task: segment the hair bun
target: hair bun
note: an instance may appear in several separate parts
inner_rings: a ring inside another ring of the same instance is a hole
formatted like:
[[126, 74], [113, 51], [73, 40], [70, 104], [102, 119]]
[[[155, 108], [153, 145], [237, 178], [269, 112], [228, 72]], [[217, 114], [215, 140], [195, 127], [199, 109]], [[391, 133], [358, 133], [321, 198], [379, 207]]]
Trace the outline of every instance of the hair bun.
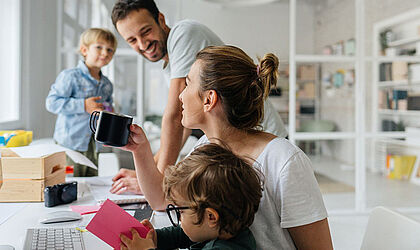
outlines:
[[278, 77], [278, 75], [279, 59], [275, 55], [271, 53], [268, 53], [264, 55], [264, 57], [260, 60], [259, 65], [260, 70], [259, 75], [259, 77], [264, 86], [264, 97], [267, 97], [272, 86], [276, 86]]

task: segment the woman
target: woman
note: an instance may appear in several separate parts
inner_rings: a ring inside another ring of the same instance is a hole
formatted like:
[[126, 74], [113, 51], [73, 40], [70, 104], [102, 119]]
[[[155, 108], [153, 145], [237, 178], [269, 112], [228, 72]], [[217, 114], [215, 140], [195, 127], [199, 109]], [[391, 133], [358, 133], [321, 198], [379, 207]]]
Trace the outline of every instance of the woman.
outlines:
[[[258, 249], [332, 249], [332, 246], [326, 212], [318, 186], [313, 173], [310, 161], [302, 151], [287, 140], [259, 130], [258, 126], [264, 113], [264, 102], [271, 86], [276, 84], [277, 79], [278, 59], [272, 54], [265, 55], [258, 65], [254, 64], [251, 58], [238, 48], [231, 46], [211, 46], [200, 51], [186, 79], [187, 86], [180, 95], [183, 110], [182, 126], [192, 129], [200, 129], [206, 134], [199, 140], [198, 145], [209, 141], [217, 143], [221, 140], [237, 155], [256, 159], [253, 166], [260, 168], [265, 176], [265, 184], [260, 206], [251, 229], [256, 239]], [[129, 144], [123, 148], [133, 153], [139, 185], [151, 205], [155, 209], [164, 209], [166, 204], [162, 188], [162, 175], [156, 168], [147, 138], [140, 127], [132, 124]]]

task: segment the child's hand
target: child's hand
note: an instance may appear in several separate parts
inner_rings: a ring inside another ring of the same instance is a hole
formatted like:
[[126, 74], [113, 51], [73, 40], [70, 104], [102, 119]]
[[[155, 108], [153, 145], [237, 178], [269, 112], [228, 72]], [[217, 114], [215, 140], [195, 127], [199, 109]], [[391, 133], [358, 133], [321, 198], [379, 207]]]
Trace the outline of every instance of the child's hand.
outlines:
[[122, 234], [120, 235], [120, 239], [123, 244], [121, 244], [121, 250], [130, 249], [136, 249], [134, 250], [141, 249], [152, 249], [156, 248], [156, 243], [153, 241], [152, 236], [156, 234], [154, 229], [151, 229], [148, 233], [145, 239], [141, 238], [137, 231], [133, 228], [130, 230], [132, 234], [132, 240], [126, 236]]
[[153, 226], [149, 220], [147, 219], [145, 219], [141, 221], [142, 224], [150, 229], [150, 231], [148, 233], [146, 239], [151, 233], [151, 239], [152, 239], [156, 249], [157, 243], [157, 235], [156, 231], [155, 231]]
[[100, 111], [104, 110], [103, 105], [102, 103], [99, 103], [95, 101], [102, 99], [101, 98], [100, 96], [96, 96], [94, 97], [90, 97], [85, 99], [84, 101], [85, 107], [85, 111], [89, 113], [90, 114], [94, 111]]

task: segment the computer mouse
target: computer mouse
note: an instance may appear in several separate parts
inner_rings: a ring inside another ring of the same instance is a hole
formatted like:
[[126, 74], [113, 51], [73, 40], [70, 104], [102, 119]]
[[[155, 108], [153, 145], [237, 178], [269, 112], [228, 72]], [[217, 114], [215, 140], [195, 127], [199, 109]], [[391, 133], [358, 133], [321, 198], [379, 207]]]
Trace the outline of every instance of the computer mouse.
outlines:
[[53, 223], [65, 222], [69, 221], [73, 221], [81, 219], [82, 217], [80, 214], [72, 211], [55, 211], [50, 213], [49, 213], [44, 216], [41, 218], [40, 218], [39, 222], [44, 224]]

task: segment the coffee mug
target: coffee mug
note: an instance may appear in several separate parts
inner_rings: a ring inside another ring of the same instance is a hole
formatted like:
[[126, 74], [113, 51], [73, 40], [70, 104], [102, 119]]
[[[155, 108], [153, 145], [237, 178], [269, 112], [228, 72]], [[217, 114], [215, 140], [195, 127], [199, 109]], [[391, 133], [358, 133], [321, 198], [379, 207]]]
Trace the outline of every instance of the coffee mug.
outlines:
[[92, 132], [96, 141], [103, 143], [107, 145], [118, 147], [125, 146], [128, 142], [130, 131], [130, 126], [132, 123], [133, 117], [125, 115], [119, 114], [114, 113], [106, 111], [93, 111], [90, 117], [89, 125]]

